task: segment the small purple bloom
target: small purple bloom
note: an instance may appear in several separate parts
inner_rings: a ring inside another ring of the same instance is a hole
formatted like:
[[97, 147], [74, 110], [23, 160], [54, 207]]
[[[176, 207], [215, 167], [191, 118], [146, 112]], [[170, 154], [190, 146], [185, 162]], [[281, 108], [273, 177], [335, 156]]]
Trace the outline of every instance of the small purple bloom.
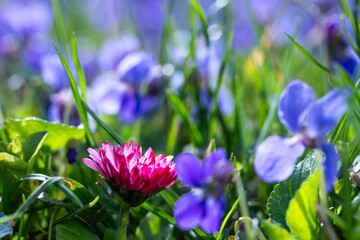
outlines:
[[95, 78], [90, 87], [87, 88], [88, 92], [87, 95], [92, 96], [88, 98], [88, 102], [89, 106], [97, 112], [104, 113], [110, 115], [114, 115], [119, 113], [121, 106], [121, 97], [125, 92], [129, 91], [129, 86], [125, 83], [119, 82], [115, 73], [113, 72], [107, 72], [101, 74]]
[[70, 89], [69, 88], [61, 90], [57, 93], [51, 95], [50, 98], [50, 105], [48, 109], [48, 117], [49, 121], [56, 123], [63, 123], [66, 108], [70, 108], [69, 116], [69, 119], [66, 119], [69, 125], [77, 126], [81, 124], [81, 121], [79, 116], [72, 98], [72, 94]]
[[177, 225], [184, 230], [189, 230], [199, 226], [205, 231], [211, 234], [215, 233], [220, 229], [221, 220], [225, 211], [225, 203], [226, 201], [224, 193], [227, 181], [232, 172], [232, 167], [226, 158], [226, 153], [224, 149], [219, 148], [209, 154], [202, 163], [197, 157], [189, 153], [183, 153], [176, 157], [175, 161], [179, 180], [188, 187], [193, 188], [193, 191], [185, 194], [179, 198], [174, 207], [174, 215]]
[[339, 89], [332, 90], [319, 100], [315, 101], [314, 93], [311, 87], [300, 80], [296, 80], [288, 84], [281, 96], [279, 104], [278, 115], [280, 120], [294, 136], [290, 138], [282, 138], [278, 136], [271, 136], [265, 139], [257, 148], [254, 159], [254, 167], [256, 172], [264, 182], [277, 182], [286, 180], [293, 172], [297, 160], [303, 153], [306, 148], [318, 148], [322, 150], [325, 156], [323, 164], [325, 172], [326, 188], [329, 192], [332, 188], [332, 183], [336, 176], [338, 156], [334, 146], [326, 141], [326, 137], [332, 130], [335, 126], [337, 122], [347, 110], [347, 105], [346, 100]]
[[36, 70], [40, 70], [41, 68], [42, 62], [42, 58], [43, 56], [48, 54], [53, 53], [53, 48], [51, 45], [51, 41], [46, 34], [34, 34], [28, 39], [21, 54], [22, 54], [22, 58], [24, 62], [27, 67]]
[[127, 55], [121, 60], [117, 68], [117, 72], [121, 81], [125, 81], [134, 85], [139, 85], [144, 82], [149, 83], [154, 80], [157, 76], [156, 75], [156, 66], [158, 65], [154, 57], [147, 53], [143, 52], [135, 52]]
[[164, 9], [166, 1], [162, 0], [142, 0], [138, 1], [132, 1], [128, 4], [129, 10], [129, 14], [132, 14], [134, 22], [140, 34], [142, 39], [146, 40], [144, 44], [146, 48], [154, 51], [158, 51], [160, 47], [161, 39], [161, 35], [163, 30], [163, 26], [165, 19], [165, 9]]
[[69, 165], [70, 164], [72, 164], [76, 162], [77, 152], [76, 148], [69, 147], [67, 150], [67, 156]]
[[116, 70], [119, 63], [124, 56], [130, 52], [138, 50], [140, 47], [140, 42], [135, 36], [127, 34], [118, 39], [111, 38], [106, 40], [102, 45], [99, 51], [97, 59], [98, 64], [101, 69], [105, 71], [110, 70]]
[[[41, 59], [41, 74], [45, 82], [53, 89], [57, 91], [66, 87], [69, 86], [69, 82], [67, 73], [66, 72], [63, 67], [59, 57], [56, 53], [50, 53], [48, 54], [44, 54]], [[75, 71], [72, 72], [75, 73]]]
[[0, 8], [0, 14], [4, 22], [9, 29], [18, 36], [22, 38], [26, 38], [33, 34], [40, 33], [48, 33], [52, 25], [52, 14], [50, 6], [44, 1], [35, 1], [11, 0], [3, 4]]

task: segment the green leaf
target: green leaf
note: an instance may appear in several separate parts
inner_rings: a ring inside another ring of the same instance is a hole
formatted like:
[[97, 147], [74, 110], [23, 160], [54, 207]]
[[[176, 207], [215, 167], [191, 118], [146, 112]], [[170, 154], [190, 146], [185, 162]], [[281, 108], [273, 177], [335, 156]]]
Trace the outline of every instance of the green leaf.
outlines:
[[98, 124], [101, 127], [119, 144], [123, 146], [125, 141], [113, 130], [98, 117], [95, 112], [94, 112], [87, 106], [85, 102], [82, 102], [86, 110], [93, 118]]
[[[11, 222], [5, 222], [7, 223], [0, 224], [0, 238], [4, 237], [10, 234], [12, 234], [13, 231], [11, 226], [10, 223]], [[0, 212], [0, 219], [5, 217], [4, 213]]]
[[66, 221], [60, 224], [56, 227], [56, 239], [59, 240], [74, 240], [72, 239], [81, 240], [99, 240], [100, 238], [91, 232], [87, 225], [81, 221], [77, 219], [71, 219], [73, 220]]
[[55, 19], [55, 27], [56, 33], [58, 40], [62, 43], [63, 47], [66, 47], [67, 43], [67, 36], [61, 13], [60, 4], [59, 5], [59, 0], [52, 0], [52, 6], [53, 12]]
[[6, 218], [0, 219], [0, 224], [10, 220], [13, 220], [20, 217], [30, 206], [39, 196], [41, 194], [49, 187], [53, 185], [58, 181], [62, 180], [64, 178], [60, 177], [53, 177], [46, 180], [37, 188], [31, 193], [23, 204], [17, 209], [15, 213], [12, 214], [7, 216]]
[[275, 186], [267, 202], [267, 209], [272, 220], [278, 223], [284, 227], [287, 227], [286, 220], [285, 221], [286, 212], [288, 208], [290, 200], [294, 197], [296, 192], [300, 187], [303, 182], [316, 170], [317, 166], [315, 156], [315, 152], [313, 151], [305, 157], [305, 159], [296, 166], [293, 174], [290, 178], [285, 181], [280, 183]]
[[202, 28], [203, 33], [206, 41], [206, 45], [209, 46], [210, 44], [210, 40], [207, 29], [208, 29], [208, 22], [204, 11], [197, 1], [198, 0], [190, 0], [190, 2], [199, 18], [201, 22]]
[[300, 240], [304, 240], [319, 239], [320, 227], [319, 222], [317, 216], [315, 205], [318, 200], [319, 184], [319, 178], [317, 170], [307, 181], [302, 184], [300, 188], [296, 193], [294, 198], [290, 201], [288, 209], [286, 213], [286, 220], [293, 236]]
[[82, 104], [80, 96], [78, 90], [77, 83], [72, 73], [65, 57], [57, 46], [54, 41], [53, 44], [59, 57], [64, 68], [68, 76], [70, 81], [70, 85], [73, 95], [75, 102], [81, 121], [83, 124], [85, 129], [85, 133], [88, 141], [91, 147], [94, 148], [96, 144], [95, 140], [90, 130], [87, 118], [86, 112], [83, 105]]
[[282, 226], [276, 223], [272, 223], [268, 221], [265, 221], [262, 226], [262, 228], [264, 228], [270, 240], [276, 240], [280, 239], [285, 240], [291, 240], [295, 239], [287, 230], [281, 227]]
[[77, 69], [77, 73], [79, 81], [80, 88], [81, 90], [81, 95], [82, 99], [86, 104], [86, 81], [84, 71], [79, 59], [78, 54], [75, 37], [75, 36], [74, 32], [72, 35], [71, 44], [71, 49], [72, 55], [76, 69]]
[[231, 27], [228, 34], [227, 42], [227, 46], [226, 53], [222, 62], [221, 65], [218, 77], [218, 80], [216, 88], [214, 95], [214, 103], [212, 109], [209, 127], [209, 141], [214, 137], [215, 129], [215, 123], [217, 110], [218, 106], [217, 105], [218, 99], [218, 95], [223, 81], [223, 77], [225, 72], [225, 69], [230, 58], [232, 42], [233, 38], [233, 26], [231, 26]]
[[0, 152], [0, 164], [3, 164], [10, 168], [10, 169], [15, 170], [15, 173], [20, 173], [25, 172], [27, 165], [28, 164], [19, 158], [14, 156], [8, 153], [2, 152]]
[[48, 136], [48, 132], [39, 132], [33, 134], [27, 138], [26, 139], [26, 140], [21, 143], [23, 152], [24, 154], [24, 161], [29, 162], [31, 162], [37, 155], [39, 151], [44, 143], [47, 136]]
[[23, 119], [12, 119], [4, 121], [4, 127], [8, 132], [11, 138], [18, 135], [23, 139], [29, 138], [32, 134], [40, 132], [49, 132], [43, 145], [49, 147], [50, 151], [55, 151], [56, 149], [65, 147], [68, 142], [73, 139], [80, 141], [85, 141], [85, 134], [84, 129], [80, 129], [76, 127], [62, 124], [51, 123], [41, 119], [35, 118], [27, 118]]
[[114, 229], [108, 228], [107, 228], [104, 233], [104, 235], [103, 239], [106, 240], [112, 240], [116, 239], [117, 235], [116, 237], [116, 231]]
[[160, 240], [171, 239], [174, 226], [164, 220], [153, 214], [149, 213], [146, 217], [141, 220], [140, 224], [137, 228], [135, 233], [136, 235], [136, 239], [143, 240]]
[[286, 35], [291, 41], [300, 51], [301, 53], [315, 65], [324, 71], [331, 75], [332, 75], [331, 69], [330, 71], [327, 67], [326, 67], [320, 63], [305, 49], [293, 38], [289, 35], [285, 33]]
[[7, 149], [7, 153], [9, 153], [21, 159], [23, 159], [23, 152], [21, 143], [20, 138], [19, 136], [14, 136], [14, 138], [12, 142], [8, 144]]
[[24, 153], [24, 160], [28, 162], [27, 170], [27, 174], [31, 173], [37, 158], [39, 152], [45, 141], [47, 136], [48, 136], [48, 132], [40, 132], [32, 135], [25, 140], [22, 144], [23, 149]]
[[235, 211], [240, 201], [240, 198], [238, 198], [235, 202], [230, 210], [225, 217], [221, 225], [219, 232], [218, 232], [216, 240], [221, 240], [219, 239], [223, 236], [221, 235], [223, 231], [228, 220]]

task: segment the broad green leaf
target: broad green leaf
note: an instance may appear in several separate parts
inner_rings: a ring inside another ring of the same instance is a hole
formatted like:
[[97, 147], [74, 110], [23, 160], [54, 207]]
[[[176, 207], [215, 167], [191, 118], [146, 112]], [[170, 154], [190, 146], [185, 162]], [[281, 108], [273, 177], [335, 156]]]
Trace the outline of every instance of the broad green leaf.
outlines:
[[31, 159], [35, 158], [43, 144], [48, 134], [47, 132], [38, 132], [33, 134], [27, 138], [21, 143], [23, 152], [24, 154], [24, 161], [29, 162]]
[[160, 240], [171, 239], [172, 235], [173, 228], [174, 226], [166, 221], [151, 213], [149, 213], [140, 223], [136, 230], [136, 239], [143, 240]]
[[8, 144], [7, 149], [7, 153], [9, 153], [21, 159], [23, 159], [23, 154], [22, 147], [21, 143], [20, 138], [19, 136], [15, 136], [12, 142]]
[[[13, 231], [11, 226], [9, 222], [5, 222], [7, 223], [0, 224], [0, 238], [4, 237], [10, 234], [12, 234]], [[4, 213], [0, 212], [0, 219], [4, 217], [5, 217]]]
[[28, 162], [27, 171], [28, 174], [31, 173], [37, 158], [38, 154], [46, 139], [49, 133], [45, 132], [40, 132], [34, 134], [29, 137], [23, 142], [22, 141], [22, 146], [24, 154], [24, 160]]
[[275, 186], [267, 202], [267, 209], [272, 220], [280, 224], [284, 227], [288, 227], [287, 226], [285, 218], [288, 207], [290, 200], [294, 197], [296, 192], [300, 187], [303, 182], [316, 170], [317, 166], [314, 152], [312, 152], [306, 156], [305, 159], [296, 166], [293, 174], [290, 178], [285, 181], [280, 183]]
[[99, 240], [100, 238], [90, 231], [86, 224], [81, 221], [77, 219], [71, 219], [73, 220], [66, 221], [60, 224], [56, 227], [56, 239], [59, 240], [74, 240], [72, 239], [81, 240]]
[[300, 240], [304, 240], [319, 239], [320, 225], [317, 216], [315, 205], [318, 200], [319, 188], [318, 189], [319, 182], [319, 178], [317, 170], [307, 181], [302, 184], [300, 188], [296, 193], [294, 198], [290, 201], [288, 209], [286, 213], [286, 220], [289, 226], [291, 232], [294, 237]]
[[8, 132], [11, 138], [18, 135], [23, 139], [25, 139], [35, 133], [42, 132], [49, 132], [43, 145], [49, 147], [50, 151], [55, 151], [56, 149], [65, 147], [68, 142], [73, 139], [80, 141], [85, 141], [85, 134], [84, 129], [80, 129], [76, 127], [62, 124], [51, 123], [41, 119], [35, 118], [26, 118], [24, 119], [16, 119], [6, 120], [4, 123], [4, 127]]
[[27, 165], [28, 164], [19, 158], [11, 154], [3, 152], [0, 152], [0, 164], [4, 164], [5, 165], [11, 169], [16, 171], [17, 172], [24, 172], [26, 169]]
[[263, 230], [264, 228], [270, 240], [276, 240], [280, 239], [285, 240], [291, 240], [295, 239], [286, 229], [282, 228], [279, 224], [275, 223], [272, 223], [268, 221], [265, 221], [262, 226]]
[[108, 228], [107, 228], [104, 233], [104, 235], [103, 239], [106, 240], [112, 240], [116, 239], [116, 231], [114, 229]]

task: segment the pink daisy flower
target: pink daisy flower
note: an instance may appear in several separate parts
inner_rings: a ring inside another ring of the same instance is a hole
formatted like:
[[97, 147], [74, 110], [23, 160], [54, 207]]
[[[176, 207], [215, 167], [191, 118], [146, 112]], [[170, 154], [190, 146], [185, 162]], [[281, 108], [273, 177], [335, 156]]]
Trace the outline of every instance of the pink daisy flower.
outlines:
[[115, 192], [119, 193], [121, 197], [131, 205], [136, 206], [140, 204], [150, 196], [172, 185], [177, 179], [175, 164], [172, 160], [173, 156], [165, 156], [162, 154], [156, 156], [150, 147], [143, 156], [142, 151], [142, 147], [137, 145], [132, 141], [128, 146], [126, 142], [123, 146], [110, 145], [108, 142], [103, 143], [99, 149], [88, 148], [90, 159], [84, 157], [83, 161], [87, 166], [98, 172], [104, 177], [106, 181]]

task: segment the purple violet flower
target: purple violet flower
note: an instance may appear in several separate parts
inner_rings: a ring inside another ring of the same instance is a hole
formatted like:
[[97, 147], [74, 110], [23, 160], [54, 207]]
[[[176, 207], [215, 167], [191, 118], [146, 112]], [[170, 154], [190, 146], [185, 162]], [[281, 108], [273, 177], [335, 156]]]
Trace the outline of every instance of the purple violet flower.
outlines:
[[278, 136], [271, 136], [265, 139], [257, 148], [254, 159], [254, 167], [256, 172], [264, 182], [278, 182], [286, 180], [293, 172], [297, 160], [303, 153], [306, 148], [318, 148], [322, 150], [325, 156], [323, 164], [325, 173], [326, 189], [330, 191], [337, 172], [337, 166], [338, 156], [334, 146], [326, 141], [326, 136], [334, 127], [337, 122], [347, 110], [347, 105], [346, 100], [339, 89], [332, 90], [320, 99], [316, 101], [311, 87], [300, 80], [295, 80], [287, 85], [281, 96], [279, 104], [278, 115], [281, 122], [294, 136], [290, 138], [282, 138]]
[[22, 38], [26, 38], [33, 34], [40, 33], [48, 33], [52, 25], [52, 14], [50, 6], [44, 1], [31, 1], [14, 0], [5, 2], [0, 8], [0, 14], [4, 22], [11, 31], [17, 35]]
[[[49, 53], [43, 55], [40, 62], [41, 74], [44, 80], [53, 90], [58, 91], [69, 86], [69, 82], [67, 73], [66, 72], [63, 67], [59, 57], [56, 53]], [[75, 73], [75, 71], [72, 72]]]
[[227, 182], [232, 172], [232, 167], [226, 158], [226, 150], [219, 148], [209, 154], [202, 163], [197, 157], [189, 153], [183, 153], [177, 156], [175, 161], [178, 177], [178, 179], [184, 184], [194, 190], [181, 196], [175, 204], [174, 209], [174, 215], [177, 225], [184, 230], [189, 230], [199, 226], [205, 231], [211, 234], [215, 233], [220, 229], [221, 220], [225, 211], [225, 203], [226, 201], [224, 193]]
[[135, 53], [130, 53], [123, 58], [120, 62], [117, 68], [117, 72], [119, 77], [121, 81], [124, 81], [134, 85], [139, 85], [144, 82], [149, 83], [153, 81], [157, 77], [158, 73], [156, 71], [157, 62], [153, 56], [147, 53], [143, 52], [133, 52]]
[[59, 123], [63, 123], [63, 120], [65, 112], [65, 107], [70, 107], [66, 105], [72, 104], [69, 106], [71, 107], [69, 115], [68, 124], [74, 126], [78, 126], [82, 123], [76, 109], [75, 105], [72, 99], [72, 94], [70, 89], [68, 88], [67, 88], [62, 90], [57, 93], [52, 94], [50, 97], [50, 104], [48, 110], [48, 119], [50, 122]]
[[97, 59], [99, 67], [104, 71], [111, 70], [115, 70], [121, 60], [129, 53], [138, 50], [140, 47], [140, 43], [138, 39], [134, 36], [129, 34], [127, 34], [118, 39], [111, 38], [104, 41], [99, 51]]

